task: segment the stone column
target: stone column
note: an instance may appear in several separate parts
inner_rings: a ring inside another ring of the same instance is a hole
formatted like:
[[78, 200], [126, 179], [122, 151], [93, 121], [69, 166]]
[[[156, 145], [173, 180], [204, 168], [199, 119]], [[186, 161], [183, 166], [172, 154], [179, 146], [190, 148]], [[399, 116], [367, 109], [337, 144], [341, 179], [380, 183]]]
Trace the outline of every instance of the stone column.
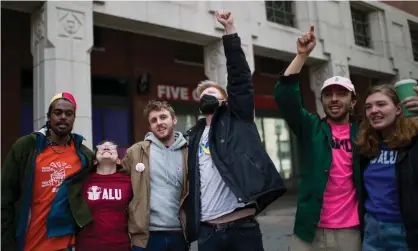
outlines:
[[31, 26], [31, 51], [33, 56], [34, 94], [34, 129], [37, 130], [45, 124], [47, 110], [49, 106], [50, 99], [57, 93], [66, 91], [73, 94], [77, 102], [76, 120], [73, 131], [80, 134], [86, 138], [85, 145], [92, 148], [92, 124], [90, 54], [93, 44], [93, 21], [92, 2], [81, 2], [45, 1], [41, 8], [33, 14]]
[[223, 44], [222, 40], [218, 40], [209, 44], [204, 47], [204, 62], [205, 74], [208, 79], [215, 82], [219, 83], [222, 87], [226, 88], [227, 84], [227, 77], [226, 60], [224, 52]]
[[[205, 46], [204, 50], [205, 68], [205, 74], [208, 79], [216, 82], [226, 88], [227, 84], [227, 77], [226, 60], [224, 52], [223, 43], [222, 39], [218, 40]], [[252, 73], [254, 73], [254, 59], [253, 48], [251, 39], [250, 35], [243, 31], [238, 31], [238, 35], [240, 36], [243, 50]]]
[[320, 98], [321, 98], [321, 88], [325, 80], [333, 76], [340, 76], [350, 78], [349, 69], [347, 60], [331, 60], [327, 62], [322, 64], [317, 64], [310, 67], [310, 86], [315, 95], [316, 107], [317, 112], [321, 118], [325, 116]]

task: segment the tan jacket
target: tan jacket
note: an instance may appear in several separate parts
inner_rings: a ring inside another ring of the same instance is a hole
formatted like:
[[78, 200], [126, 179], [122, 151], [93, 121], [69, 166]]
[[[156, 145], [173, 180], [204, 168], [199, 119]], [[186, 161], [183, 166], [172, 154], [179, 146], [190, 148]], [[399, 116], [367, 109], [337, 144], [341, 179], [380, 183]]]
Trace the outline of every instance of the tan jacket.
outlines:
[[[149, 236], [150, 208], [150, 171], [149, 167], [150, 147], [150, 141], [142, 141], [135, 144], [128, 149], [126, 155], [122, 161], [123, 170], [130, 174], [133, 191], [133, 198], [129, 205], [129, 215], [128, 230], [131, 236], [132, 245], [143, 248], [147, 247]], [[185, 237], [186, 217], [183, 207], [184, 201], [188, 194], [187, 167], [187, 147], [186, 145], [181, 148], [183, 159], [183, 184], [184, 184], [181, 196], [179, 215], [184, 235]], [[136, 171], [136, 165], [139, 163], [144, 163], [145, 168], [142, 172]]]

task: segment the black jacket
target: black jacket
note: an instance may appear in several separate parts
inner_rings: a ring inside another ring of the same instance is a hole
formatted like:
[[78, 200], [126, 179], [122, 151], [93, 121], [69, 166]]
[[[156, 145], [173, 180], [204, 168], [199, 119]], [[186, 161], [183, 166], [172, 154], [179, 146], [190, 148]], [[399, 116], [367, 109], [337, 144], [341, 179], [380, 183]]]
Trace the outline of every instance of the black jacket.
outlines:
[[[240, 39], [237, 34], [223, 36], [223, 43], [227, 62], [228, 81], [227, 90], [228, 96], [227, 103], [217, 108], [212, 118], [209, 136], [209, 143], [212, 158], [224, 181], [236, 196], [241, 204], [253, 201], [257, 201], [257, 213], [265, 209], [268, 205], [286, 192], [283, 181], [265, 150], [260, 138], [254, 119], [254, 95], [251, 72], [242, 49]], [[186, 202], [187, 228], [188, 241], [193, 243], [198, 237], [201, 216], [200, 175], [198, 161], [198, 145], [206, 124], [204, 117], [192, 128], [187, 132], [189, 139], [188, 164], [189, 180], [189, 195]]]
[[[396, 163], [396, 172], [397, 186], [399, 197], [399, 201], [404, 224], [406, 231], [406, 240], [410, 250], [418, 251], [418, 201], [417, 203], [418, 195], [418, 136], [416, 136], [410, 145], [404, 149], [398, 150], [398, 157]], [[364, 171], [367, 167], [370, 160], [366, 158], [362, 158], [362, 170]], [[364, 200], [367, 199], [367, 191], [364, 187]]]

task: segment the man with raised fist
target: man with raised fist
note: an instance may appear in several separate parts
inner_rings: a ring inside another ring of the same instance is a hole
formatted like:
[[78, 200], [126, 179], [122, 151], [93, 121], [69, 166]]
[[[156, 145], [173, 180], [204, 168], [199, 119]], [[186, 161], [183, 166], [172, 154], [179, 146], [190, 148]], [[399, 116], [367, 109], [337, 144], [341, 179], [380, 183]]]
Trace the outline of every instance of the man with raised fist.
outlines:
[[236, 33], [233, 18], [231, 12], [216, 12], [216, 18], [224, 26], [226, 35], [222, 36], [226, 59], [228, 78], [228, 83], [226, 91], [221, 85], [212, 81], [203, 81], [198, 87], [200, 98], [200, 111], [205, 117], [198, 121], [196, 125], [188, 131], [189, 141], [188, 161], [189, 173], [189, 193], [186, 204], [187, 229], [188, 241], [192, 242], [198, 239], [199, 251], [264, 251], [259, 225], [254, 216], [286, 191], [283, 182], [274, 165], [264, 148], [254, 122], [254, 95], [251, 72], [242, 49], [240, 39]]
[[301, 154], [299, 192], [292, 244], [292, 251], [315, 251], [320, 250], [361, 251], [360, 225], [362, 221], [361, 190], [361, 174], [356, 146], [354, 143], [358, 127], [357, 123], [351, 119], [350, 114], [356, 102], [356, 94], [355, 89], [350, 79], [340, 76], [333, 76], [325, 81], [321, 89], [321, 99], [326, 117], [322, 119], [304, 109], [302, 105], [299, 84], [299, 74], [305, 62], [316, 45], [314, 28], [312, 25], [309, 31], [297, 40], [297, 55], [280, 78], [275, 87], [274, 95], [282, 115], [291, 129], [297, 136]]

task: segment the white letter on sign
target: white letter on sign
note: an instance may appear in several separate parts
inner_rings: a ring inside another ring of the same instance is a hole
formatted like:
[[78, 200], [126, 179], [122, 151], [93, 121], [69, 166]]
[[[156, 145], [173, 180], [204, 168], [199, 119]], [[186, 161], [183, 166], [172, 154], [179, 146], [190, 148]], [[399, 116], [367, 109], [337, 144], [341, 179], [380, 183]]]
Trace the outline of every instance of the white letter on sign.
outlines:
[[188, 101], [189, 100], [188, 89], [189, 88], [183, 87], [182, 86], [180, 94], [181, 100], [186, 101]]
[[170, 95], [171, 93], [174, 100], [178, 100], [179, 99], [179, 95], [180, 93], [179, 87], [171, 86], [170, 87]]
[[163, 97], [166, 93], [166, 86], [162, 85], [158, 85], [157, 93], [157, 97], [160, 99], [164, 98]]
[[193, 99], [198, 102], [200, 97], [199, 98], [198, 92], [198, 88], [195, 88], [192, 93]]

